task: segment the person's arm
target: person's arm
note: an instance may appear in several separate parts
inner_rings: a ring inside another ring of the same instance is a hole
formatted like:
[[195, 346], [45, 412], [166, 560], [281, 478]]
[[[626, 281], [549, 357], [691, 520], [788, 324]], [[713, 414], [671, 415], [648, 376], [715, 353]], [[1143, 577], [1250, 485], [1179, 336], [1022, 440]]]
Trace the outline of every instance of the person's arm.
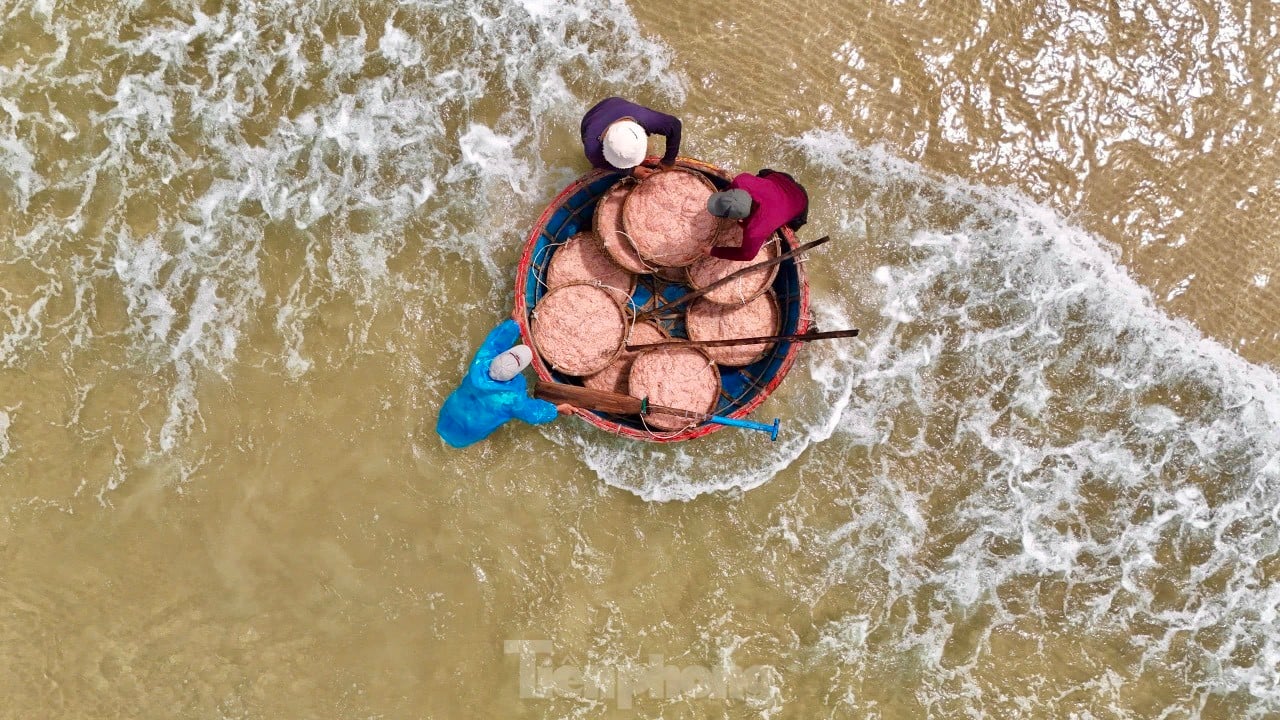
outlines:
[[555, 420], [560, 412], [557, 406], [546, 401], [525, 396], [522, 400], [517, 400], [515, 406], [511, 408], [513, 416], [529, 424], [544, 424]]
[[677, 117], [646, 108], [639, 107], [635, 114], [636, 121], [650, 134], [658, 134], [664, 136], [666, 145], [664, 155], [661, 162], [664, 166], [673, 164], [680, 150], [682, 123]]
[[667, 116], [669, 119], [669, 128], [665, 135], [666, 139], [664, 155], [661, 162], [664, 166], [669, 166], [673, 165], [679, 153], [681, 141], [681, 135], [682, 125], [681, 121], [673, 116]]
[[713, 248], [710, 254], [714, 257], [727, 260], [740, 261], [748, 261], [754, 259], [759, 251], [768, 240], [772, 232], [762, 232], [763, 228], [758, 225], [753, 229], [751, 221], [754, 218], [748, 218], [743, 229], [743, 241], [740, 247], [725, 246]]

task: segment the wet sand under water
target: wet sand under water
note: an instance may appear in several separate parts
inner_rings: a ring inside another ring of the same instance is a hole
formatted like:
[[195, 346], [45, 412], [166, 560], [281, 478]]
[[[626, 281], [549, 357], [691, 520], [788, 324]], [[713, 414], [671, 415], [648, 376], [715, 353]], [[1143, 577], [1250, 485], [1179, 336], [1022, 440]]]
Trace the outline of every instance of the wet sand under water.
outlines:
[[[127, 9], [35, 4], [0, 8], [0, 192], [14, 209], [0, 216], [0, 571], [0, 717], [366, 718], [617, 717], [1271, 717], [1280, 711], [1280, 553], [1273, 514], [1280, 505], [1280, 332], [1277, 124], [1278, 15], [1263, 2], [1154, 8], [1067, 3], [688, 3], [459, 3], [366, 5], [357, 10], [255, 2]], [[820, 325], [863, 327], [858, 342], [812, 348], [761, 414], [785, 419], [778, 445], [726, 432], [679, 448], [638, 447], [563, 421], [544, 431], [512, 426], [468, 452], [448, 452], [432, 432], [436, 410], [480, 339], [508, 310], [520, 239], [543, 205], [579, 171], [576, 118], [597, 96], [626, 94], [684, 117], [686, 154], [742, 170], [772, 165], [804, 179], [815, 203], [805, 235], [838, 238], [809, 262]], [[520, 697], [520, 659], [505, 643], [547, 640], [552, 666], [632, 671], [656, 654], [674, 668], [763, 668], [748, 699], [549, 699]]]

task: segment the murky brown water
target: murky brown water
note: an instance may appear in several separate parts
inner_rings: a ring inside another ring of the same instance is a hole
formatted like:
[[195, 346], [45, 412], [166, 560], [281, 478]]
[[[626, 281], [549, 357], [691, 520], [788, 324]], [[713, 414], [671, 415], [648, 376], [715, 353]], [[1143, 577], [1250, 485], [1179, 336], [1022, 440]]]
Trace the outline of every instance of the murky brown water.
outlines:
[[[387, 4], [0, 4], [0, 482], [0, 717], [1063, 717], [1268, 718], [1280, 713], [1280, 546], [1275, 531], [1280, 506], [1279, 232], [1280, 13], [1269, 3], [712, 3], [456, 2]], [[604, 94], [624, 94], [682, 115], [688, 154], [737, 169], [785, 168], [806, 182], [815, 205], [805, 235], [838, 238], [809, 263], [821, 324], [864, 328], [859, 343], [813, 347], [762, 414], [784, 418], [784, 438], [774, 447], [726, 432], [677, 449], [636, 447], [567, 422], [542, 431], [513, 425], [468, 452], [449, 452], [432, 432], [436, 411], [476, 344], [508, 310], [521, 238], [544, 204], [583, 168], [575, 132], [581, 111]], [[521, 649], [536, 641], [547, 669], [624, 680], [660, 654], [668, 679], [743, 670], [741, 700], [680, 696], [522, 697]]]

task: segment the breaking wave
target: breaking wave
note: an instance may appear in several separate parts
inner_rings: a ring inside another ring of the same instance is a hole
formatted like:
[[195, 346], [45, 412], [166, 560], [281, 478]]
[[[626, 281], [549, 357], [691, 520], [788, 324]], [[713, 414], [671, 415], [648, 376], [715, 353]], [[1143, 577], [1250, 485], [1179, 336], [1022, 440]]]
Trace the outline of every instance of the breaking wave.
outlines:
[[[680, 99], [684, 90], [667, 70], [668, 52], [642, 36], [625, 5], [591, 0], [564, 2], [407, 2], [384, 8], [324, 2], [303, 4], [254, 0], [209, 15], [194, 1], [154, 9], [128, 2], [81, 14], [48, 4], [12, 10], [8, 28], [29, 38], [26, 56], [0, 70], [0, 190], [12, 210], [0, 224], [0, 307], [8, 321], [0, 331], [0, 368], [19, 369], [54, 360], [63, 367], [67, 410], [101, 383], [99, 364], [150, 378], [132, 390], [135, 412], [112, 418], [112, 431], [95, 442], [124, 445], [132, 459], [177, 452], [202, 427], [200, 387], [235, 374], [238, 362], [253, 362], [295, 381], [327, 359], [308, 346], [328, 312], [360, 353], [376, 315], [433, 303], [438, 258], [454, 255], [478, 261], [483, 281], [465, 301], [499, 304], [497, 289], [509, 284], [509, 271], [492, 258], [544, 198], [540, 196], [567, 171], [540, 157], [547, 139], [575, 127], [588, 102], [568, 89], [570, 85], [604, 93], [623, 83]], [[17, 446], [27, 419], [17, 413], [12, 430]], [[95, 470], [112, 475], [114, 462]]]

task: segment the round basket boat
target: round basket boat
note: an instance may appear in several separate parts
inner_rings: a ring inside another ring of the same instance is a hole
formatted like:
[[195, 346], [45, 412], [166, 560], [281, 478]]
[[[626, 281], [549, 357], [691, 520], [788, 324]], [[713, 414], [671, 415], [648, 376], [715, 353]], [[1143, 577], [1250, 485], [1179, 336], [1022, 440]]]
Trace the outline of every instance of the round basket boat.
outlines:
[[[594, 170], [564, 188], [539, 217], [527, 240], [516, 273], [515, 306], [525, 343], [530, 345], [529, 313], [550, 289], [546, 283], [548, 267], [557, 248], [576, 233], [591, 230], [596, 203], [623, 175], [614, 171]], [[743, 367], [721, 367], [721, 388], [714, 414], [736, 418], [747, 417], [774, 391], [790, 371], [802, 346], [798, 343], [776, 343], [761, 358]], [[796, 334], [808, 331], [809, 287], [803, 263], [788, 259], [780, 265], [770, 286], [778, 302], [781, 318], [780, 334]], [[632, 439], [659, 442], [675, 442], [693, 439], [721, 430], [723, 426], [708, 423], [669, 433], [649, 428], [637, 417], [619, 416], [582, 410], [577, 414], [602, 430]], [[634, 309], [644, 309], [678, 297], [692, 288], [645, 275], [635, 287], [627, 303]], [[680, 157], [676, 165], [703, 174], [719, 191], [728, 187], [731, 177], [726, 171], [696, 160]], [[536, 352], [532, 364], [540, 380], [581, 386], [583, 380], [554, 370]], [[674, 318], [659, 319], [664, 330], [674, 338], [686, 337], [682, 311]], [[783, 227], [781, 252], [788, 252], [797, 246], [791, 230]], [[654, 165], [659, 158], [650, 157], [645, 164]]]

